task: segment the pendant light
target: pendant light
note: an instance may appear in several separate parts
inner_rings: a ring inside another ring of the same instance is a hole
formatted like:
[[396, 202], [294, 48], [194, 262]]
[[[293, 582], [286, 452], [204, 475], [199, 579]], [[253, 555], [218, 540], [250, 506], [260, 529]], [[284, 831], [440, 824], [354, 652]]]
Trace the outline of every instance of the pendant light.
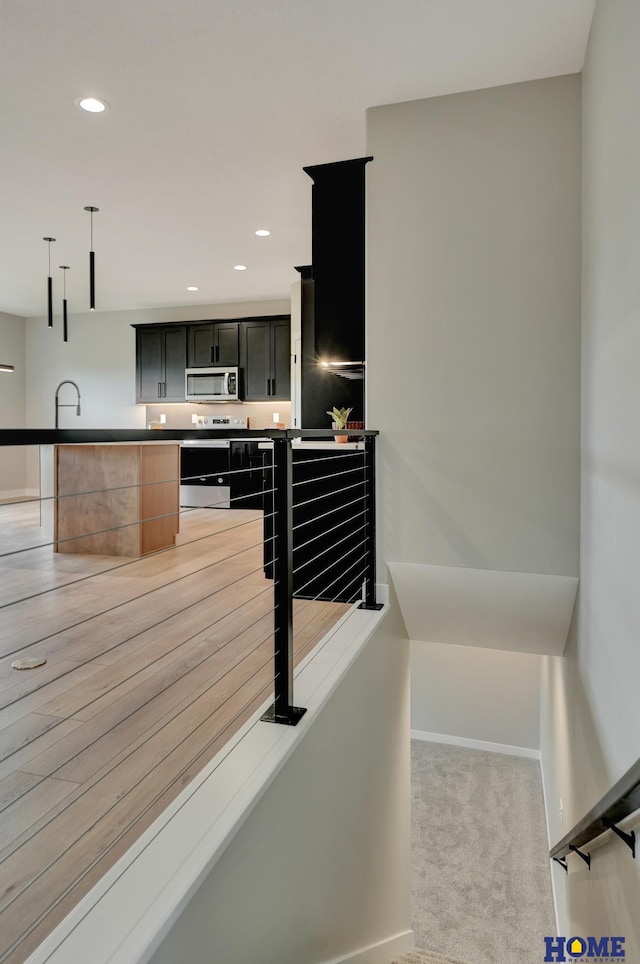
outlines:
[[53, 309], [52, 286], [50, 248], [51, 243], [56, 241], [56, 239], [52, 237], [46, 237], [42, 238], [48, 243], [48, 267], [47, 290], [48, 323], [49, 328], [53, 328]]
[[90, 310], [95, 310], [95, 260], [93, 248], [93, 214], [99, 211], [99, 208], [94, 206], [85, 206], [84, 210], [90, 213], [91, 226], [90, 231], [90, 244], [89, 267], [90, 304]]
[[68, 319], [67, 310], [66, 287], [66, 273], [70, 266], [62, 265], [58, 267], [63, 271], [63, 341], [68, 342]]

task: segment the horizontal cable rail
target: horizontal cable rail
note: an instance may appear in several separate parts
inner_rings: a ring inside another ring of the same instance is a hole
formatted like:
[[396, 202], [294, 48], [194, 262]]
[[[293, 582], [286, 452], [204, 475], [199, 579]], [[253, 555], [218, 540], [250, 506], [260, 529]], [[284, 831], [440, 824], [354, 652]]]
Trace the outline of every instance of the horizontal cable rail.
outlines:
[[566, 858], [569, 853], [576, 852], [590, 868], [590, 854], [585, 854], [582, 849], [602, 834], [609, 830], [623, 841], [635, 856], [635, 832], [626, 833], [617, 826], [626, 818], [640, 809], [640, 758], [634, 764], [588, 812], [572, 829], [569, 833], [550, 850], [550, 857], [558, 862], [567, 870]]
[[[272, 698], [273, 704], [262, 719], [294, 725], [306, 710], [293, 705], [293, 661], [315, 659], [318, 642], [360, 602], [364, 609], [375, 603], [374, 432], [348, 432], [359, 446], [310, 449], [294, 443], [301, 438], [332, 440], [339, 430], [237, 432], [237, 438], [271, 441], [249, 467], [227, 467], [215, 446], [216, 461], [208, 462], [207, 446], [188, 448], [199, 455], [181, 465], [179, 476], [167, 470], [133, 481], [114, 473], [114, 484], [95, 485], [100, 473], [67, 470], [65, 487], [52, 494], [0, 503], [0, 916], [0, 964], [26, 957], [204, 766], [223, 762], [231, 735]], [[228, 431], [37, 430], [20, 432], [1, 430], [0, 447], [21, 444], [58, 445], [134, 441], [154, 443], [187, 439], [228, 438]], [[99, 546], [121, 547], [120, 534], [166, 524], [174, 543], [123, 556]], [[153, 466], [172, 465], [170, 460], [154, 454]], [[38, 668], [16, 673], [33, 658]]]

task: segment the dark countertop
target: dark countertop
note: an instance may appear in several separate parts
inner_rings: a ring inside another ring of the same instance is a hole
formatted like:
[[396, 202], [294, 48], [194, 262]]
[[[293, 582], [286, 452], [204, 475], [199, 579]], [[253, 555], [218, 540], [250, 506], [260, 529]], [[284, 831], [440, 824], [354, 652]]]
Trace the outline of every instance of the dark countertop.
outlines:
[[[257, 440], [289, 438], [318, 439], [331, 440], [335, 434], [344, 434], [344, 430], [334, 431], [330, 429], [296, 430], [289, 429], [279, 430], [267, 430], [261, 429], [233, 431], [231, 436], [228, 429], [186, 429], [182, 430], [110, 429], [0, 429], [0, 446], [46, 445], [87, 443], [148, 442], [154, 443], [175, 441], [179, 442], [185, 439], [252, 439]], [[358, 431], [358, 435], [375, 436], [379, 434], [377, 430]]]

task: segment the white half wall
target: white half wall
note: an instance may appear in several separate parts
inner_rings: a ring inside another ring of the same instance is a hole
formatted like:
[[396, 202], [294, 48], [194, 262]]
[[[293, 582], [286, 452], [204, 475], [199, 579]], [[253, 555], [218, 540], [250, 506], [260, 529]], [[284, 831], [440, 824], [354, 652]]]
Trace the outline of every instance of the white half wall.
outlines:
[[[25, 427], [25, 319], [0, 311], [0, 364], [14, 365], [15, 372], [5, 373], [0, 372], [0, 428], [14, 429]], [[24, 494], [26, 484], [25, 453], [21, 447], [1, 447], [0, 452], [0, 498]]]
[[[636, 0], [598, 0], [585, 62], [582, 90], [583, 113], [582, 432], [581, 564], [575, 623], [563, 659], [544, 657], [542, 676], [542, 762], [552, 843], [559, 841], [640, 757], [640, 674], [638, 560], [640, 541], [640, 377], [640, 297], [639, 292], [640, 226], [640, 8]], [[640, 860], [633, 860], [622, 842], [612, 839], [593, 853], [590, 873], [577, 857], [569, 856], [569, 876], [553, 865], [561, 933], [625, 935], [627, 962], [640, 960]]]
[[580, 376], [580, 78], [572, 75], [374, 108], [367, 111], [367, 152], [375, 158], [367, 168], [367, 424], [381, 430], [379, 453], [379, 562], [417, 563], [568, 576], [578, 576]]
[[[450, 742], [479, 742], [533, 751], [540, 749], [540, 657], [535, 655], [412, 640], [410, 645], [411, 667], [411, 730], [455, 738]], [[498, 749], [495, 745], [484, 749]]]
[[[339, 961], [370, 947], [358, 960], [390, 961], [399, 948], [394, 939], [404, 933], [406, 946], [410, 942], [409, 769], [409, 705], [408, 646], [396, 601], [392, 597], [392, 611], [363, 650], [298, 747], [246, 821], [152, 958], [152, 964], [202, 964], [207, 961], [229, 964], [316, 964]], [[377, 956], [386, 946], [388, 957]]]

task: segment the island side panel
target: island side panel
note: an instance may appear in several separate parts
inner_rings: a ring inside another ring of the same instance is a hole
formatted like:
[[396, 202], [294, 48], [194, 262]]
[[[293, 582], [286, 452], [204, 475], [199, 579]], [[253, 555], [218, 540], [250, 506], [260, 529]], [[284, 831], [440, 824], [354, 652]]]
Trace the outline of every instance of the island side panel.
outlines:
[[141, 447], [141, 519], [145, 520], [142, 525], [142, 554], [174, 545], [176, 536], [179, 531], [179, 445], [166, 444], [157, 445], [149, 444]]
[[140, 556], [139, 494], [140, 466], [140, 445], [102, 445], [82, 444], [57, 446], [56, 451], [56, 550], [60, 552], [126, 556]]

